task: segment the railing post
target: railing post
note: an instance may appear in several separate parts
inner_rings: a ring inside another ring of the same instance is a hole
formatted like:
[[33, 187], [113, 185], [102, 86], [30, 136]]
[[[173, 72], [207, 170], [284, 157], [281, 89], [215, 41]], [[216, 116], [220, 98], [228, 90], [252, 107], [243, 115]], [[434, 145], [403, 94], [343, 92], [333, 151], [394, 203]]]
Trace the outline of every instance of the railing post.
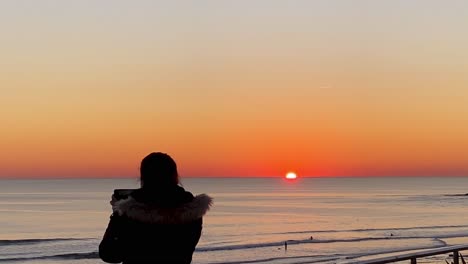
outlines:
[[459, 264], [459, 252], [457, 251], [453, 251], [453, 263], [455, 264]]
[[411, 258], [411, 264], [417, 264], [417, 258]]

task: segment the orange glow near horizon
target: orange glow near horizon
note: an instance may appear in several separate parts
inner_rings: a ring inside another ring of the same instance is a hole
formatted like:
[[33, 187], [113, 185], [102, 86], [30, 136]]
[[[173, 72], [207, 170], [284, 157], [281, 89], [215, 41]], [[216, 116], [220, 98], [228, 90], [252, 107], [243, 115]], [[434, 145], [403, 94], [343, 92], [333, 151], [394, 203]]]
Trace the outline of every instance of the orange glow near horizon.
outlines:
[[0, 52], [0, 178], [55, 177], [137, 177], [140, 160], [152, 151], [166, 152], [176, 160], [182, 177], [284, 177], [284, 172], [292, 168], [300, 173], [300, 177], [360, 176], [468, 176], [468, 122], [463, 122], [468, 115], [468, 63], [468, 35], [464, 26], [468, 23], [468, 1], [450, 11], [445, 3], [424, 2], [425, 12], [419, 12], [416, 2], [371, 1], [355, 2], [352, 6], [324, 1], [301, 1], [293, 5], [279, 1], [213, 1], [199, 8], [169, 1], [118, 2], [111, 6], [99, 1], [75, 1], [72, 9], [66, 1], [57, 1], [53, 6], [37, 1], [25, 5], [10, 1], [0, 2], [0, 27], [3, 37]]

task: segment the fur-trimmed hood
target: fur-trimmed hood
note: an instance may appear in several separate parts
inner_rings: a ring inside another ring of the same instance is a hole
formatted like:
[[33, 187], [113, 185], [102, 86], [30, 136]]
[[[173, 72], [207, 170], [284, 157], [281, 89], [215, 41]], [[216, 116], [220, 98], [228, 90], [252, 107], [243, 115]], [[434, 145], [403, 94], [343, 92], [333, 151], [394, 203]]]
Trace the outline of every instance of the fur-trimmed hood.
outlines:
[[159, 205], [137, 201], [134, 197], [130, 196], [126, 199], [118, 200], [113, 202], [112, 205], [114, 212], [121, 216], [125, 216], [133, 220], [146, 223], [171, 224], [182, 224], [191, 222], [203, 217], [210, 208], [214, 200], [209, 196], [205, 194], [196, 195], [190, 202], [183, 203], [175, 207], [163, 207]]

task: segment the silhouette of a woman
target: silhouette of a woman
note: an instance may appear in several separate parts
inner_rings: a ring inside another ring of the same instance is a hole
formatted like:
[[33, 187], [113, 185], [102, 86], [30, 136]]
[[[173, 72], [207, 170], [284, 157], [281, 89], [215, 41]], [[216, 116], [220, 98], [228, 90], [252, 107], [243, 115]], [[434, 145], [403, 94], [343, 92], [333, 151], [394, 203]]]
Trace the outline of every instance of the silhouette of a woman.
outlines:
[[169, 263], [186, 264], [191, 263], [193, 252], [201, 235], [203, 215], [208, 211], [212, 203], [212, 199], [207, 194], [202, 194], [195, 197], [180, 186], [176, 163], [169, 155], [162, 153], [151, 153], [142, 160], [140, 169], [141, 179], [141, 188], [134, 191], [126, 198], [118, 200], [113, 195], [111, 203], [114, 210], [102, 241], [99, 246], [99, 255], [102, 260], [109, 263], [139, 264], [148, 263]]

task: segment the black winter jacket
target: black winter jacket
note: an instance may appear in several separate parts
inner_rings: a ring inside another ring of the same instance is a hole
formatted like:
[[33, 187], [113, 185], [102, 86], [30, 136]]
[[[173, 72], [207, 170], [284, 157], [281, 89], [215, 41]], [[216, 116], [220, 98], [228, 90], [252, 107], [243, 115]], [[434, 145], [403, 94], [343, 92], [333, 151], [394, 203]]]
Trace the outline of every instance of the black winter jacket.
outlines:
[[102, 260], [109, 263], [140, 264], [156, 264], [160, 263], [187, 264], [191, 263], [193, 252], [200, 238], [202, 227], [202, 217], [209, 209], [213, 201], [207, 194], [202, 194], [195, 197], [178, 185], [176, 188], [155, 194], [148, 195], [141, 189], [136, 190], [126, 199], [112, 202], [114, 212], [111, 216], [109, 224], [102, 241], [99, 246], [99, 255]]

